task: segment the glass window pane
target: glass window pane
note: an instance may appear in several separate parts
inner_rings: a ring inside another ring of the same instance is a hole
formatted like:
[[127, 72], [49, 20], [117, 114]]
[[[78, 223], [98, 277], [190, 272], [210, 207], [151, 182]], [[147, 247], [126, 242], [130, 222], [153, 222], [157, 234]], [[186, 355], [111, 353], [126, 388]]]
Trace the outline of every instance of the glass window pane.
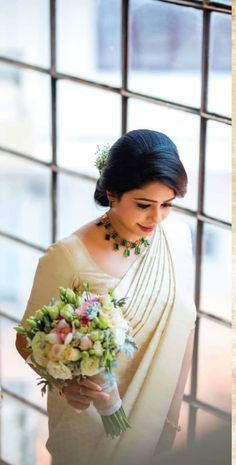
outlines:
[[211, 17], [210, 40], [210, 50], [209, 73], [208, 96], [208, 110], [212, 112], [229, 116], [231, 115], [231, 15], [229, 15], [218, 13], [212, 13]]
[[0, 229], [6, 232], [28, 241], [33, 242], [40, 246], [45, 246], [50, 242], [51, 218], [50, 179], [50, 171], [43, 166], [39, 166], [34, 163], [23, 160], [18, 157], [0, 152], [0, 196], [1, 200], [0, 207]]
[[216, 122], [210, 121], [209, 120], [207, 130], [206, 159], [205, 195], [204, 204], [204, 212], [209, 215], [226, 221], [231, 222], [231, 126]]
[[46, 396], [42, 396], [40, 387], [37, 385], [39, 377], [17, 352], [15, 345], [16, 332], [12, 327], [17, 326], [5, 318], [0, 318], [1, 342], [1, 367], [2, 387], [8, 389], [9, 391], [22, 397], [46, 410]]
[[23, 69], [8, 65], [0, 64], [0, 144], [10, 149], [25, 153], [46, 161], [51, 161], [51, 132], [50, 99], [50, 77], [34, 71]]
[[[95, 205], [93, 198], [95, 187], [95, 183], [67, 175], [60, 175], [58, 182], [58, 238], [64, 237], [72, 233], [84, 224], [102, 215], [106, 209]], [[65, 219], [65, 213], [66, 211], [66, 222]]]
[[192, 247], [193, 255], [197, 254], [196, 253], [196, 234], [197, 222], [195, 217], [188, 215], [178, 211], [174, 211], [174, 209], [171, 213], [170, 219], [181, 221], [187, 224], [189, 228], [191, 233]]
[[[203, 437], [203, 436], [212, 431], [217, 430], [220, 428], [227, 428], [227, 423], [222, 419], [212, 414], [201, 409], [199, 409], [197, 413], [196, 435], [198, 439], [199, 438]], [[211, 460], [211, 461], [207, 463], [214, 463], [214, 460]], [[228, 460], [224, 463], [229, 463]], [[217, 459], [217, 457], [214, 458]]]
[[97, 145], [101, 145], [108, 143], [112, 144], [120, 136], [121, 130], [121, 99], [119, 95], [90, 87], [65, 81], [60, 81], [58, 88], [58, 160], [59, 164], [74, 170], [94, 176], [98, 176], [98, 172], [94, 165], [96, 155]]
[[0, 32], [0, 54], [19, 61], [28, 62], [35, 65], [46, 67], [50, 66], [50, 47], [49, 26], [50, 22], [49, 15], [49, 0], [24, 0], [23, 2], [19, 0], [12, 0], [10, 1], [0, 0], [0, 21], [1, 25]]
[[170, 219], [176, 220], [178, 221], [182, 221], [187, 224], [190, 230], [191, 235], [192, 247], [192, 262], [193, 282], [193, 296], [194, 294], [195, 275], [195, 271], [196, 251], [196, 239], [197, 223], [196, 218], [176, 211], [172, 211], [171, 214]]
[[85, 0], [66, 0], [68, 1], [60, 0], [57, 3], [57, 67], [58, 71], [69, 74], [76, 75], [83, 78], [116, 86], [121, 86], [121, 0], [93, 0], [89, 1]]
[[1, 258], [0, 263], [0, 308], [9, 315], [20, 319], [23, 316], [30, 293], [34, 275], [39, 257], [43, 254], [33, 249], [1, 237], [0, 238], [0, 254]]
[[231, 330], [225, 326], [216, 322], [214, 322], [206, 318], [202, 317], [200, 321], [200, 332], [198, 350], [198, 370], [197, 393], [197, 399], [225, 411], [230, 412], [231, 406]]
[[133, 99], [129, 99], [128, 112], [128, 130], [143, 128], [151, 129], [165, 133], [172, 139], [177, 146], [179, 151], [180, 157], [184, 165], [187, 172], [189, 181], [187, 195], [182, 199], [175, 199], [175, 204], [195, 210], [197, 207], [197, 178], [198, 168], [199, 146], [199, 117], [188, 113], [175, 110]]
[[211, 314], [230, 320], [231, 318], [231, 232], [226, 229], [211, 225], [206, 224], [204, 225], [203, 246], [203, 251], [201, 295], [200, 308]]
[[29, 407], [5, 394], [1, 412], [1, 458], [11, 465], [50, 465], [51, 461], [50, 456], [45, 447], [45, 443], [48, 435], [47, 428], [47, 419], [46, 415], [41, 414]]
[[188, 7], [174, 5], [159, 1], [147, 0], [131, 0], [130, 8], [129, 33], [129, 76], [128, 85], [130, 90], [135, 91], [192, 106], [200, 106], [201, 77], [200, 72], [201, 60], [202, 12]]

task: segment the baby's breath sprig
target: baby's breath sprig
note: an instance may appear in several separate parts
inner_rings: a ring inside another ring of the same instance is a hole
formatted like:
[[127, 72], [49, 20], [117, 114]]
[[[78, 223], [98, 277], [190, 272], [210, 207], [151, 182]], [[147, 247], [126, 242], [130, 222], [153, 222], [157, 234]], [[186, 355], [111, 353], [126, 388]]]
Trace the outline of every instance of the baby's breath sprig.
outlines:
[[100, 175], [102, 171], [106, 164], [110, 148], [110, 146], [111, 145], [107, 144], [102, 147], [98, 146], [97, 147], [95, 165], [99, 171]]

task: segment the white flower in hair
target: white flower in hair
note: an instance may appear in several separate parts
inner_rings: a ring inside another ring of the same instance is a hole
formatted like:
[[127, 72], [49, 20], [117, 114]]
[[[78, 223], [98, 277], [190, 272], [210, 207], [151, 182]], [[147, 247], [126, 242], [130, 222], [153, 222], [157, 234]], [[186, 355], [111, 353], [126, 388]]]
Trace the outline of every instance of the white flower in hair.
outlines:
[[107, 144], [103, 147], [97, 146], [95, 165], [99, 171], [100, 175], [102, 171], [106, 164], [110, 148], [110, 146], [111, 145]]

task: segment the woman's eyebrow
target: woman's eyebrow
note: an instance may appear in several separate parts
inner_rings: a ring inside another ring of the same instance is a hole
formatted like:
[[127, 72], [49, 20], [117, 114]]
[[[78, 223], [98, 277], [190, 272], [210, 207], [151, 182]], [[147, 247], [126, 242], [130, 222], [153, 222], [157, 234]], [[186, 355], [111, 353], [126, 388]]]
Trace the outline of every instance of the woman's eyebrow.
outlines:
[[[158, 203], [160, 202], [151, 199], [143, 198], [135, 198], [135, 200], [147, 201], [149, 202]], [[168, 202], [176, 198], [174, 197], [176, 196], [172, 197], [171, 199], [165, 200], [161, 203], [163, 203]]]

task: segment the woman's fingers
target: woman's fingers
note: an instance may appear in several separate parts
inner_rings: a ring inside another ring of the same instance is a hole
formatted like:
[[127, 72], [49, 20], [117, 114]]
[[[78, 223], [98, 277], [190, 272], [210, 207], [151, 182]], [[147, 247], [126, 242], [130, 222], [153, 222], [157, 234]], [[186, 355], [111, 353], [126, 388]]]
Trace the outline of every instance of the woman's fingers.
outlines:
[[80, 396], [84, 396], [88, 397], [92, 399], [102, 399], [104, 400], [109, 399], [110, 395], [107, 393], [101, 391], [101, 392], [88, 388], [84, 386], [79, 385], [79, 387], [78, 391]]
[[67, 387], [63, 389], [63, 391], [66, 399], [69, 404], [76, 409], [81, 410], [87, 409], [90, 405], [91, 401], [91, 399], [85, 396], [79, 395], [78, 396], [78, 392], [73, 391], [71, 388]]
[[83, 404], [81, 405], [89, 406], [91, 402], [91, 398], [90, 400], [89, 398], [84, 396], [84, 397], [81, 396], [80, 398], [76, 398], [70, 397], [71, 402], [78, 403]]
[[68, 400], [68, 403], [77, 410], [83, 410], [87, 409], [90, 405], [90, 401], [89, 403], [83, 403], [78, 401]]
[[101, 391], [102, 389], [100, 385], [95, 383], [96, 382], [94, 382], [87, 378], [79, 380], [76, 382], [81, 386], [85, 386], [96, 391]]
[[74, 380], [64, 387], [63, 391], [68, 401], [74, 402], [89, 403], [94, 399], [98, 399], [105, 400], [109, 399], [110, 395], [100, 390], [100, 386], [87, 379], [85, 380], [81, 380], [79, 383]]
[[66, 389], [68, 393], [69, 392], [78, 398], [81, 396], [85, 396], [90, 398], [91, 400], [94, 399], [100, 399], [104, 400], [109, 399], [110, 395], [102, 391], [100, 386], [89, 379], [85, 378], [86, 379], [73, 380], [71, 381]]

